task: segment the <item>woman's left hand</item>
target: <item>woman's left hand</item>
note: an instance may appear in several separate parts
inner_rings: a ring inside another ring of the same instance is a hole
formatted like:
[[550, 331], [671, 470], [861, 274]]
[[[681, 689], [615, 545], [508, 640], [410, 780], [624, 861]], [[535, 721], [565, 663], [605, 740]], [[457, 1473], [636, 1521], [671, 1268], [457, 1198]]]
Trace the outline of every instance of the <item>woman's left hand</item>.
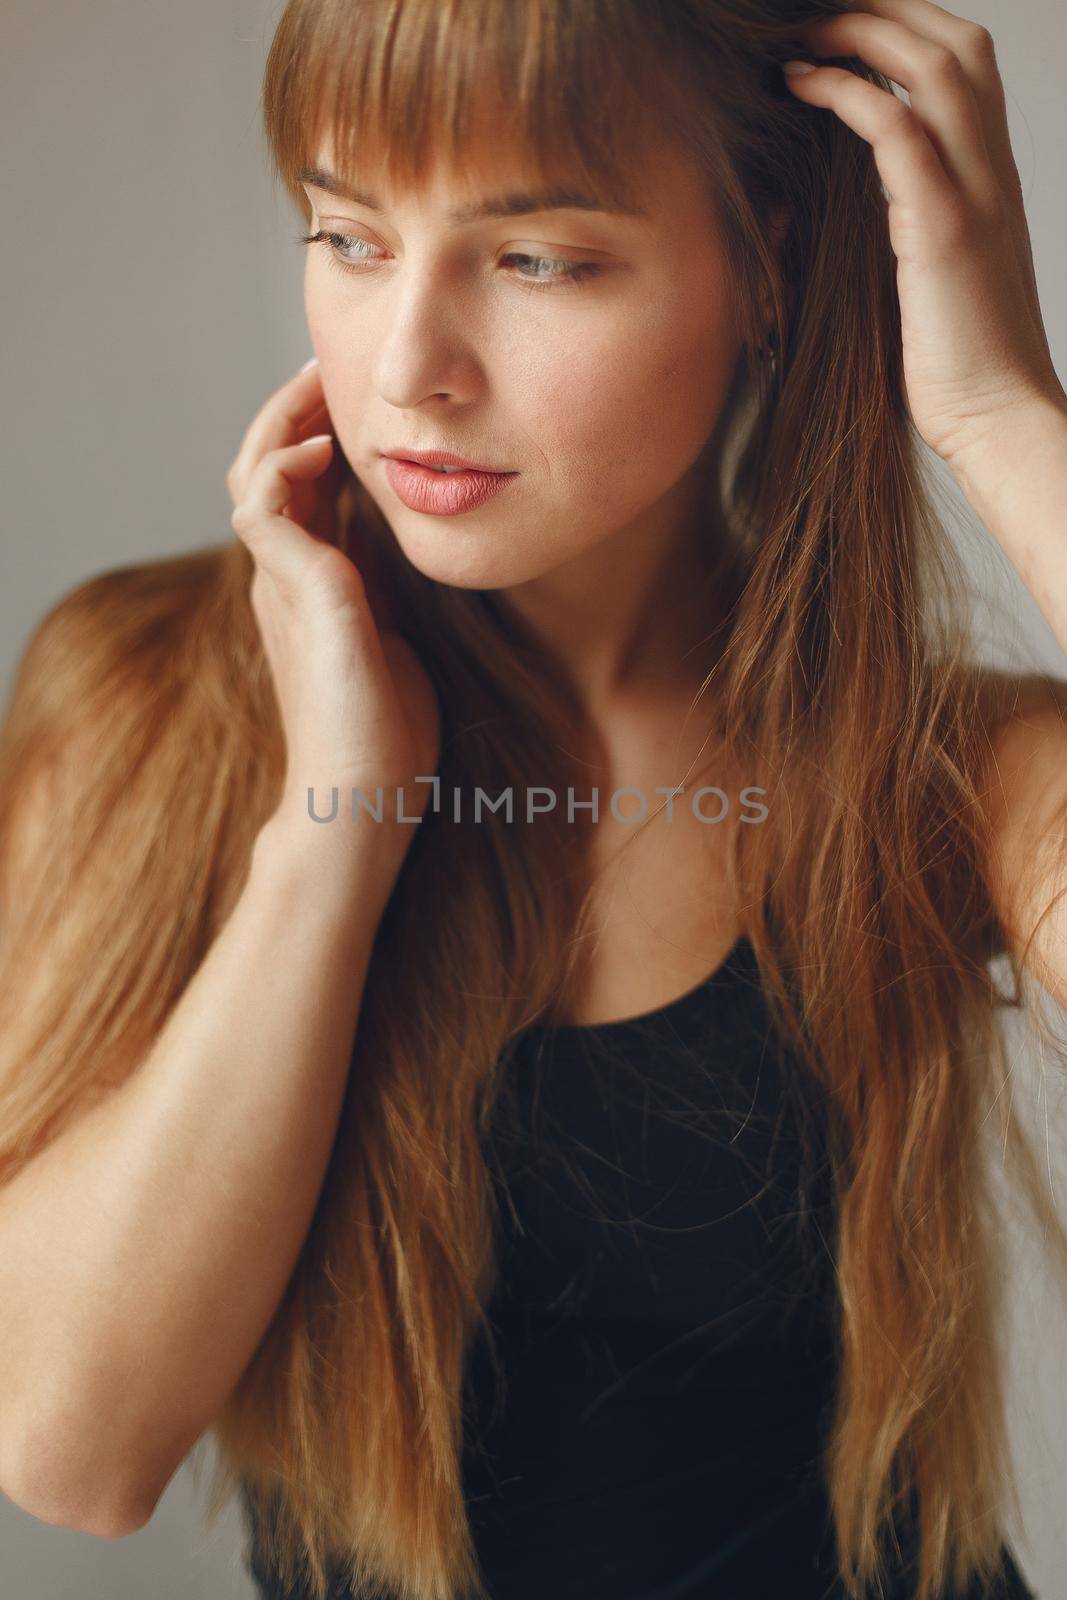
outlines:
[[871, 145], [878, 172], [889, 195], [888, 220], [897, 269], [907, 400], [914, 425], [928, 446], [950, 465], [995, 436], [999, 422], [1037, 398], [1067, 399], [1056, 374], [1042, 322], [1020, 179], [1010, 146], [1003, 87], [989, 31], [926, 0], [863, 0], [855, 8], [802, 25], [796, 33], [811, 56], [855, 57], [907, 90], [912, 104], [842, 66], [824, 65], [784, 79], [796, 96], [811, 105], [830, 109]]

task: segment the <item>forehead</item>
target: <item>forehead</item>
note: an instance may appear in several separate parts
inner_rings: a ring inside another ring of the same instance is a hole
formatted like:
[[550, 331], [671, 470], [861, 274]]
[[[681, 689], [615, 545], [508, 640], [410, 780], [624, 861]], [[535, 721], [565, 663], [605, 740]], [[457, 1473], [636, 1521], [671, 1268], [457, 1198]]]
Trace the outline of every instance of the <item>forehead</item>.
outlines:
[[499, 138], [472, 142], [457, 162], [434, 156], [414, 182], [395, 184], [390, 177], [388, 160], [374, 152], [361, 152], [357, 161], [346, 161], [331, 131], [323, 130], [310, 145], [312, 161], [298, 173], [301, 183], [377, 210], [410, 193], [422, 200], [433, 196], [449, 207], [448, 220], [455, 225], [543, 210], [564, 208], [605, 213], [620, 221], [647, 226], [703, 206], [708, 186], [696, 161], [666, 141], [647, 138], [624, 161], [624, 192], [594, 177], [581, 180], [564, 170], [545, 171], [520, 151], [507, 149]]

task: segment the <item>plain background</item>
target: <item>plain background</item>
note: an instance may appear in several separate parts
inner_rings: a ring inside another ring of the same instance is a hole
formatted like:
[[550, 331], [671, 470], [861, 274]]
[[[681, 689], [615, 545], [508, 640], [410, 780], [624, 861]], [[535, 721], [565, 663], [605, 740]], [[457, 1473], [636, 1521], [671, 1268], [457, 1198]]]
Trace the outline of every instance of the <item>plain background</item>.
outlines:
[[[2, 272], [4, 584], [0, 588], [0, 676], [5, 687], [33, 627], [53, 601], [92, 573], [233, 538], [224, 474], [255, 411], [310, 353], [303, 311], [298, 219], [269, 183], [258, 96], [267, 49], [282, 5], [273, 0], [98, 1], [93, 5], [6, 0], [0, 104], [0, 178], [6, 222]], [[0, 1594], [4, 1600], [248, 1600], [254, 1591], [242, 1568], [243, 1533], [236, 1511], [206, 1535], [188, 1461], [173, 1478], [148, 1526], [126, 1539], [109, 1541], [40, 1523], [0, 1496]], [[1026, 1527], [1011, 1530], [1023, 1569], [1043, 1600], [1067, 1600], [1067, 1318], [1034, 1234], [1006, 1216], [1011, 1320], [1007, 1358], [1011, 1424]], [[965, 14], [992, 29], [1007, 90], [1013, 143], [1026, 194], [1045, 321], [1061, 380], [1067, 373], [1067, 286], [1060, 268], [1067, 242], [1062, 196], [1067, 147], [1064, 101], [1067, 25], [1060, 0], [971, 0]], [[1014, 666], [1031, 661], [1067, 677], [1063, 653], [997, 545], [971, 516], [954, 483], [931, 464], [966, 550], [977, 593], [1002, 607], [1009, 632], [976, 605], [976, 627], [989, 630], [989, 653]], [[1020, 1037], [1013, 1093], [1034, 1126], [1061, 1213], [1067, 1133], [1062, 1076], [1038, 1060]]]

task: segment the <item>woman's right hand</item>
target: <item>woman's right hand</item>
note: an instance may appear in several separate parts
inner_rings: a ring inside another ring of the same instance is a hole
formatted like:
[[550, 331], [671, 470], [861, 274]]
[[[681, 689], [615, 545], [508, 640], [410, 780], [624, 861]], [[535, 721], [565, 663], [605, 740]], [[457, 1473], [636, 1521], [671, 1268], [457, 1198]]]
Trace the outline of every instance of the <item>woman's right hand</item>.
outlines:
[[[413, 780], [436, 773], [440, 744], [440, 710], [433, 683], [409, 642], [376, 619], [361, 572], [331, 541], [336, 487], [326, 488], [321, 480], [340, 453], [336, 440], [322, 431], [331, 424], [316, 364], [294, 376], [270, 397], [250, 425], [226, 478], [234, 507], [230, 522], [255, 562], [250, 598], [271, 670], [284, 729], [287, 761], [283, 796], [276, 815], [291, 818], [291, 827], [327, 832], [364, 830], [372, 844], [371, 855], [396, 874], [419, 823], [398, 823], [397, 788], [402, 791], [403, 816], [422, 816], [430, 796], [430, 785]], [[349, 790], [359, 788], [373, 805], [378, 785], [382, 786], [383, 822], [377, 822], [365, 808], [352, 821]], [[338, 787], [338, 815], [330, 824], [316, 823], [309, 814], [307, 789], [314, 787], [316, 815], [330, 816], [332, 786]]]

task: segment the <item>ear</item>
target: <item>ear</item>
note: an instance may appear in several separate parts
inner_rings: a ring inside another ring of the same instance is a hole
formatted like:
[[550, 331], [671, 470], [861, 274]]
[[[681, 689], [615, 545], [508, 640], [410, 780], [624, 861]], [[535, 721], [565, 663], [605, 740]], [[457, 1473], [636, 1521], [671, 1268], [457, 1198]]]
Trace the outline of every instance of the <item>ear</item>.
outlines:
[[[783, 204], [772, 211], [769, 215], [767, 226], [768, 236], [773, 254], [777, 255], [789, 227], [791, 216], [788, 206]], [[762, 313], [765, 323], [769, 324], [771, 313], [770, 303], [765, 298], [762, 307]]]
[[772, 244], [775, 249], [779, 248], [787, 232], [791, 216], [790, 208], [784, 204], [777, 207], [770, 213], [768, 225], [769, 236]]

